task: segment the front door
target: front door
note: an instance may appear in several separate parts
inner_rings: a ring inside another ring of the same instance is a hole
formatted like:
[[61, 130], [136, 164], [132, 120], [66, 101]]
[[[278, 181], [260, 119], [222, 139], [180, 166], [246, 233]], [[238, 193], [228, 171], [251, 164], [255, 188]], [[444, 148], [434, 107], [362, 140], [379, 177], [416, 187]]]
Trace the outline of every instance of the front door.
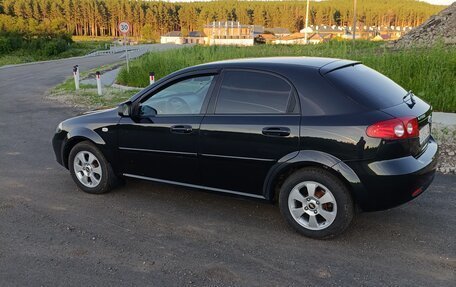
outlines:
[[224, 190], [261, 195], [264, 182], [269, 171], [274, 164], [283, 157], [298, 150], [299, 142], [299, 129], [300, 121], [299, 106], [294, 90], [287, 80], [274, 74], [249, 70], [225, 70], [222, 74], [221, 84], [215, 101], [211, 103], [211, 107], [201, 124], [201, 143], [200, 154], [201, 170], [203, 185]]
[[215, 84], [215, 75], [205, 74], [180, 78], [142, 98], [136, 109], [138, 114], [130, 118], [126, 117], [121, 119], [119, 126], [119, 135], [118, 142], [121, 165], [126, 175], [193, 184], [198, 184], [199, 179], [197, 159], [199, 130], [207, 104], [208, 97]]

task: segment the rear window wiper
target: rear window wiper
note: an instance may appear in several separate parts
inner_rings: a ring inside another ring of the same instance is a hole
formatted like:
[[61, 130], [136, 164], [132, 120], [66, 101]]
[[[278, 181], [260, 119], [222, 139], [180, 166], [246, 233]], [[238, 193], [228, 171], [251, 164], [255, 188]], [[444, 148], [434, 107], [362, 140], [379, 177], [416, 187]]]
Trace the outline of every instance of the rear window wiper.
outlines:
[[413, 103], [411, 104], [415, 104], [415, 101], [414, 96], [415, 96], [412, 91], [411, 89], [410, 91], [408, 91], [406, 95], [403, 97], [403, 101], [406, 102], [406, 100], [410, 95], [410, 101]]

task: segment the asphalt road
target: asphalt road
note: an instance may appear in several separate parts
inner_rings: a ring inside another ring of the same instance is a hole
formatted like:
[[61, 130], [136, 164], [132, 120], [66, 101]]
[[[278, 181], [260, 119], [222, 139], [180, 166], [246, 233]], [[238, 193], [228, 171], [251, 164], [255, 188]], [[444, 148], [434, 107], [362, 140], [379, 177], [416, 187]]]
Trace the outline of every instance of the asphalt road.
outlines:
[[55, 162], [51, 146], [51, 137], [59, 121], [76, 114], [75, 110], [44, 100], [45, 91], [71, 75], [71, 68], [75, 63], [87, 69], [119, 60], [116, 56], [104, 56], [0, 69], [0, 286], [79, 286], [83, 285], [160, 286], [359, 286], [455, 286], [456, 258], [456, 177], [439, 175], [429, 190], [415, 200], [401, 207], [383, 212], [360, 214], [346, 233], [335, 239], [327, 241], [312, 240], [298, 235], [284, 224], [277, 207], [265, 203], [183, 188], [132, 180], [125, 186], [109, 194], [98, 196], [86, 194], [77, 189], [68, 172]]

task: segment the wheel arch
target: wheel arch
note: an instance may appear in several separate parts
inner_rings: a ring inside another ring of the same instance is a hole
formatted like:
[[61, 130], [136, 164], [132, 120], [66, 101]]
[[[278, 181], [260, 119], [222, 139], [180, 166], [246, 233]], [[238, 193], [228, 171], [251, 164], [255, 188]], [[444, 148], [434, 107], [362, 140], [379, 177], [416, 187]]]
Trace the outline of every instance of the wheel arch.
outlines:
[[347, 165], [336, 157], [321, 151], [302, 150], [294, 157], [286, 161], [279, 160], [278, 163], [271, 168], [266, 178], [263, 188], [263, 195], [267, 200], [276, 201], [281, 185], [289, 175], [298, 170], [305, 167], [316, 167], [321, 168], [329, 172], [341, 180], [347, 187], [354, 196], [355, 189], [361, 188], [361, 181], [353, 170]]
[[84, 141], [88, 141], [97, 146], [102, 145], [102, 146], [106, 145], [105, 141], [94, 131], [87, 128], [77, 128], [68, 132], [62, 151], [62, 157], [63, 165], [68, 169], [68, 159], [70, 152], [76, 144]]

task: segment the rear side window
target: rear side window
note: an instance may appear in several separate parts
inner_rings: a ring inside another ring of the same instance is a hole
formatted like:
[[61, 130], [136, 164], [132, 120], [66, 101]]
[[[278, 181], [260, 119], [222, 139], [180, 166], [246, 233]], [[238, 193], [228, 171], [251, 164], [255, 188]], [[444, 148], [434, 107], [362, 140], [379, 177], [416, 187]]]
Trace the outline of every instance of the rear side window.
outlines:
[[287, 112], [292, 97], [291, 86], [285, 80], [270, 74], [258, 72], [246, 71], [227, 71], [224, 74], [215, 110], [215, 114], [279, 114]]
[[407, 92], [400, 86], [389, 78], [370, 68], [360, 64], [356, 65], [350, 66], [335, 70], [325, 75], [333, 83], [355, 101], [367, 107], [377, 109], [382, 109], [397, 105], [403, 102], [403, 98]]

